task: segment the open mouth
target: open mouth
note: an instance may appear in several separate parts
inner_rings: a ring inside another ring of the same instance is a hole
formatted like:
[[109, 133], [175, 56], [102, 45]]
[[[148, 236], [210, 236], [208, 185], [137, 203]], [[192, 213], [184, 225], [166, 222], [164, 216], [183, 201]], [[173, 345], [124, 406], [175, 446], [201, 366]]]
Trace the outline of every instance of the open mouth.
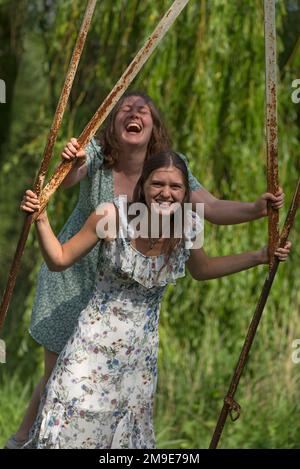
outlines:
[[142, 130], [142, 126], [136, 122], [129, 122], [126, 127], [126, 131], [130, 133], [134, 133], [136, 134], [141, 132]]

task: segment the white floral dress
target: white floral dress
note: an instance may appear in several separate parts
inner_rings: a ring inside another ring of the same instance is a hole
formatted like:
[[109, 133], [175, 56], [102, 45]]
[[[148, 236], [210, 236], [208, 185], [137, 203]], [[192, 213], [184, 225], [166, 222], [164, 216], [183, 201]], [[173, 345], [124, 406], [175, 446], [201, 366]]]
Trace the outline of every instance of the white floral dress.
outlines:
[[[94, 293], [86, 308], [80, 314], [78, 324], [59, 357], [42, 399], [37, 419], [32, 429], [30, 440], [24, 447], [42, 449], [72, 449], [121, 448], [148, 449], [155, 448], [155, 436], [153, 426], [153, 404], [157, 380], [158, 327], [160, 304], [165, 287], [169, 283], [176, 283], [176, 279], [185, 275], [185, 264], [190, 252], [183, 243], [173, 251], [166, 266], [164, 255], [153, 257], [145, 256], [134, 248], [121, 230], [121, 236], [113, 241], [104, 243], [99, 253], [98, 273]], [[120, 206], [120, 198], [115, 198], [115, 205]]]

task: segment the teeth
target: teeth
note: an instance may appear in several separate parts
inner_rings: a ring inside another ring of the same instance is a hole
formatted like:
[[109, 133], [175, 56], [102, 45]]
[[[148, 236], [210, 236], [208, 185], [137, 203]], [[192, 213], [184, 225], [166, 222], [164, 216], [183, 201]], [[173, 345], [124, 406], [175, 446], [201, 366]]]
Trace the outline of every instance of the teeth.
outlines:
[[164, 202], [156, 202], [160, 205], [158, 206], [165, 207], [169, 207], [171, 204], [171, 202], [167, 202], [163, 201]]
[[142, 128], [139, 124], [135, 123], [129, 123], [126, 127], [126, 131], [131, 132], [135, 132], [137, 133], [141, 131], [142, 129]]

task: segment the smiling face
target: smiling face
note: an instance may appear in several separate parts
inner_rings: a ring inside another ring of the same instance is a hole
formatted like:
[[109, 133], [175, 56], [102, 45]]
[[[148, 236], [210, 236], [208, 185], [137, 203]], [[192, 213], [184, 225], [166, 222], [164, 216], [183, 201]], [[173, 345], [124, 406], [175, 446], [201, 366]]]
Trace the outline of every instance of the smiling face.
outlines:
[[118, 142], [121, 147], [128, 146], [137, 146], [146, 150], [152, 134], [153, 126], [153, 120], [150, 108], [142, 97], [136, 96], [132, 96], [125, 98], [115, 117], [114, 126], [116, 137]]
[[168, 215], [174, 212], [174, 208], [172, 204], [177, 203], [182, 204], [185, 198], [186, 192], [184, 177], [182, 172], [174, 166], [167, 167], [163, 167], [153, 171], [149, 176], [144, 185], [145, 200], [148, 207], [153, 209], [161, 215]]

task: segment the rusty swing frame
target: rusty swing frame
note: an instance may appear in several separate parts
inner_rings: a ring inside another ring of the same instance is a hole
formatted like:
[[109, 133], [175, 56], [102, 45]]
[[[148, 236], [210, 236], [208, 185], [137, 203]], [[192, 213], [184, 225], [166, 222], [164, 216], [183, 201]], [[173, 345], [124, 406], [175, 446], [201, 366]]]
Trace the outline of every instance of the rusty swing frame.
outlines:
[[[40, 212], [26, 215], [9, 274], [6, 287], [0, 307], [0, 333], [3, 327], [20, 267], [20, 263], [31, 226], [39, 214], [43, 211], [52, 195], [72, 168], [75, 162], [62, 162], [44, 188], [43, 185], [67, 103], [95, 8], [97, 0], [88, 0], [88, 2], [57, 107], [47, 141], [39, 170], [34, 183], [34, 191], [38, 194], [40, 205]], [[279, 261], [274, 255], [277, 246], [284, 247], [295, 220], [296, 214], [300, 201], [300, 177], [281, 233], [278, 228], [279, 214], [268, 202], [268, 231], [270, 264], [269, 273], [265, 281], [235, 369], [212, 438], [209, 448], [216, 449], [229, 414], [234, 422], [239, 417], [241, 408], [234, 398], [238, 385], [274, 280], [278, 269]], [[275, 193], [278, 189], [278, 142], [277, 119], [276, 54], [275, 0], [264, 0], [265, 47], [266, 67], [266, 130], [267, 152], [267, 184], [268, 192]], [[79, 146], [86, 146], [148, 59], [187, 4], [190, 0], [175, 0], [144, 45], [127, 68], [113, 89], [105, 99], [78, 138]]]

